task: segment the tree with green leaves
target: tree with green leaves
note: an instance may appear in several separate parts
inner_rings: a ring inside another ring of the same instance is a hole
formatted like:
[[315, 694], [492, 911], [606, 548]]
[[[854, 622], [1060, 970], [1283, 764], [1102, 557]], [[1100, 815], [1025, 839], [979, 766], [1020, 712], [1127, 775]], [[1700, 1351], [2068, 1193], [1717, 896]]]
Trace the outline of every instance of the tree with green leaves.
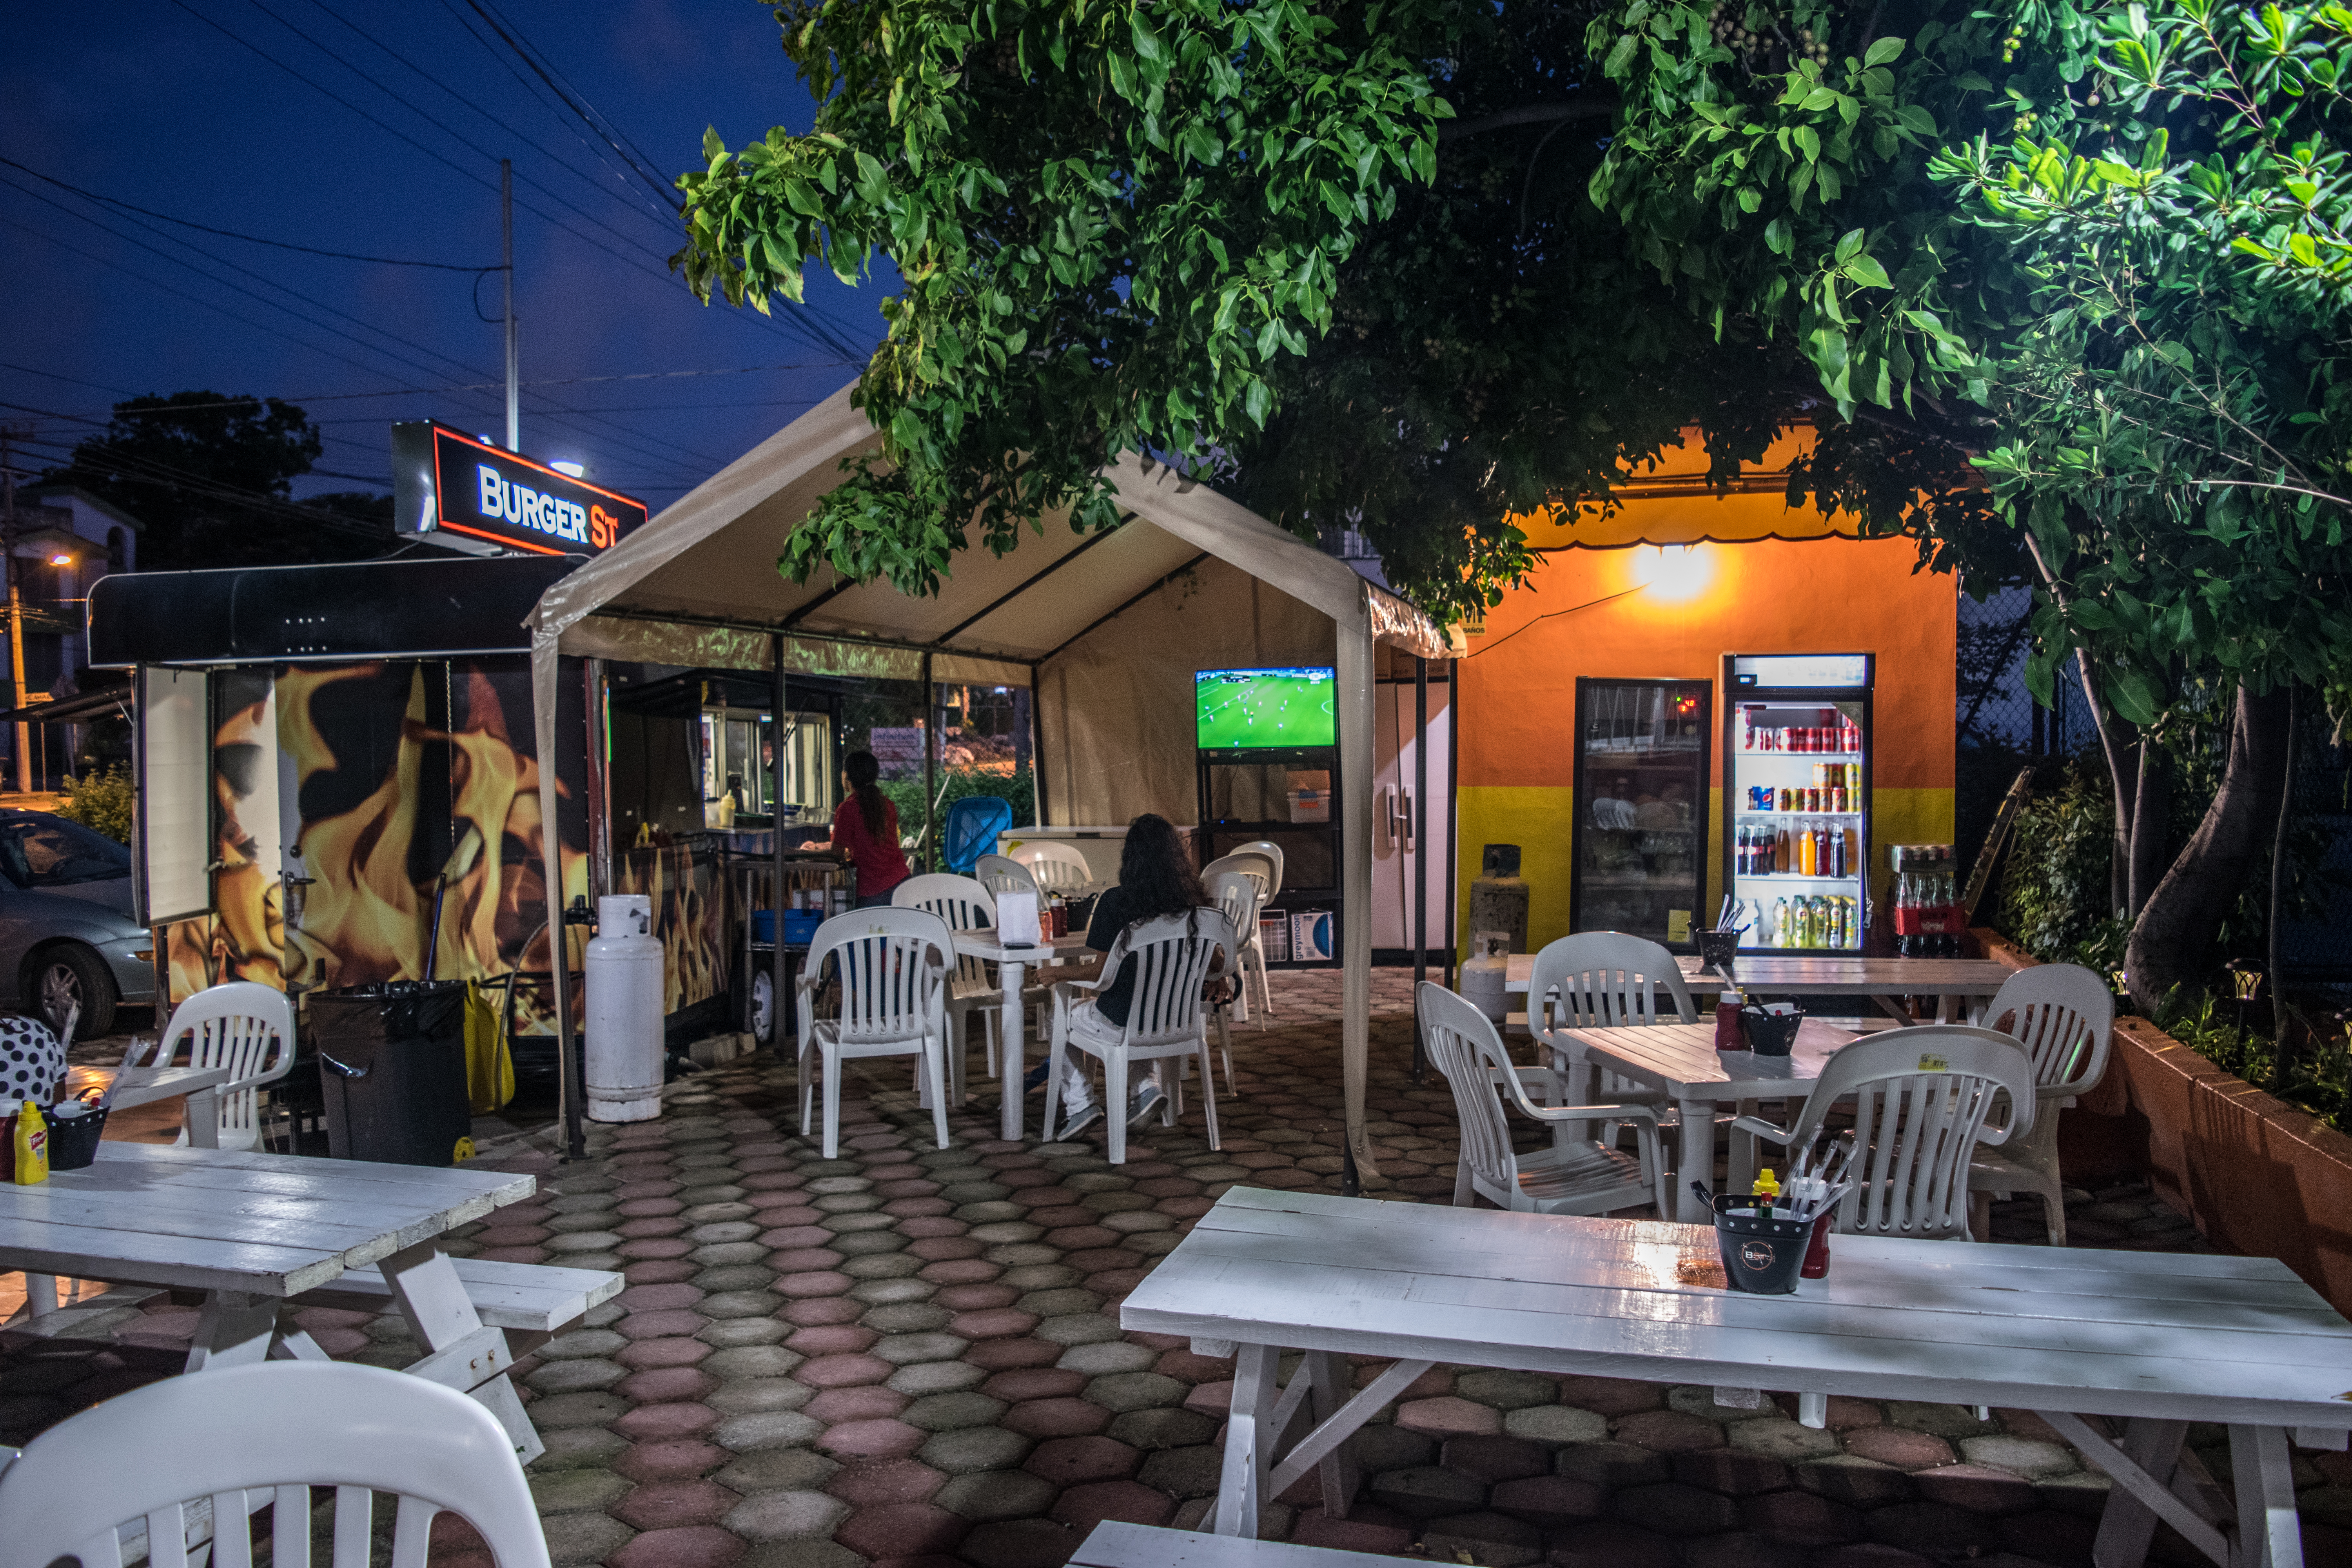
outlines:
[[71, 484], [105, 497], [142, 521], [142, 568], [173, 570], [352, 560], [378, 554], [393, 543], [391, 498], [364, 492], [336, 492], [294, 500], [291, 481], [309, 472], [324, 449], [319, 431], [300, 407], [281, 401], [193, 390], [164, 396], [142, 396], [118, 403], [107, 429], [79, 443], [68, 463], [43, 475], [43, 482]]
[[[684, 273], [698, 291], [763, 307], [819, 260], [851, 277], [880, 251], [906, 279], [858, 395], [885, 435], [887, 463], [858, 472], [785, 542], [782, 569], [835, 568], [922, 592], [977, 530], [992, 549], [1050, 510], [1087, 529], [1113, 521], [1096, 470], [1123, 451], [1191, 465], [1291, 528], [1362, 527], [1404, 592], [1448, 619], [1490, 605], [1528, 563], [1513, 512], [1599, 502], [1695, 425], [1724, 479], [1784, 426], [1818, 431], [1790, 499], [1856, 510], [1873, 531], [1917, 538], [1924, 566], [2038, 585], [2032, 682], [2080, 679], [2098, 713], [2117, 798], [2116, 907], [2139, 921], [2130, 965], [2144, 1002], [2197, 972], [2212, 918], [2278, 811], [2289, 691], [2346, 692], [2343, 424], [2335, 400], [2344, 339], [2343, 9], [2013, 1], [1992, 12], [1940, 0], [1848, 9], [1823, 0], [1621, 0], [1603, 5], [1444, 4], [865, 5], [807, 0], [777, 7], [787, 51], [821, 105], [809, 136], [776, 132], [688, 174]], [[2234, 754], [2199, 837], [2168, 869], [2134, 846], [2135, 808], [2159, 784], [2141, 733], [2213, 693], [2236, 707]]]

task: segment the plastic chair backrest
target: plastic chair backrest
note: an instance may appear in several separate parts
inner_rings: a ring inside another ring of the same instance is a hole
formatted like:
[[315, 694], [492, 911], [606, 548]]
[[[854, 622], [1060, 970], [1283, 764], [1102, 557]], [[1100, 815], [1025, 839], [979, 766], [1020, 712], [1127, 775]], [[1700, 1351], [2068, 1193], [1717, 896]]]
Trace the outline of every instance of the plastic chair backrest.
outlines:
[[1210, 862], [1201, 870], [1204, 887], [1210, 879], [1223, 874], [1236, 873], [1250, 877], [1259, 883], [1261, 900], [1270, 900], [1276, 875], [1276, 864], [1267, 856], [1253, 850], [1238, 850]]
[[1507, 1083], [1518, 1092], [1517, 1071], [1491, 1020], [1475, 1005], [1433, 982], [1423, 982], [1417, 994], [1420, 1033], [1427, 1058], [1435, 1064], [1453, 1092], [1460, 1125], [1460, 1152], [1475, 1182], [1492, 1192], [1511, 1193], [1517, 1190], [1517, 1163], [1507, 1121], [1497, 1093], [1497, 1085]]
[[1010, 804], [995, 796], [978, 795], [963, 797], [950, 804], [946, 814], [941, 843], [943, 862], [949, 871], [966, 875], [982, 854], [990, 852], [1001, 834], [1013, 826], [1013, 812]]
[[974, 864], [972, 874], [993, 896], [1010, 891], [1040, 893], [1038, 884], [1027, 867], [1005, 856], [992, 853], [982, 855]]
[[1093, 870], [1081, 855], [1066, 846], [1049, 841], [1022, 845], [1009, 857], [1027, 868], [1042, 893], [1072, 892], [1090, 888], [1097, 881]]
[[[297, 1038], [292, 1003], [284, 993], [256, 982], [233, 982], [207, 988], [189, 997], [173, 1011], [152, 1063], [168, 1068], [185, 1043], [194, 1068], [228, 1068], [231, 1081], [269, 1082], [283, 1076], [292, 1065]], [[257, 1142], [257, 1092], [249, 1087], [217, 1096], [222, 1148], [250, 1148]]]
[[1267, 840], [1257, 840], [1240, 846], [1234, 853], [1252, 853], [1261, 855], [1270, 861], [1272, 868], [1271, 883], [1265, 895], [1269, 901], [1279, 897], [1286, 869], [1286, 862], [1284, 851], [1277, 844]]
[[1129, 923], [1114, 941], [1104, 961], [1102, 973], [1116, 978], [1126, 961], [1134, 960], [1136, 970], [1124, 1039], [1128, 1047], [1147, 1047], [1197, 1038], [1202, 1033], [1202, 984], [1220, 952], [1229, 972], [1237, 963], [1237, 940], [1230, 923], [1221, 910], [1201, 909], [1183, 913], [1152, 917]]
[[1988, 1026], [2008, 1032], [2022, 1045], [2033, 1064], [2036, 1085], [2069, 1094], [2086, 1092], [2102, 1080], [2111, 1046], [2115, 999], [2106, 984], [2094, 972], [2079, 965], [2053, 963], [2021, 970], [2006, 980], [1983, 1016]]
[[0, 1539], [10, 1564], [47, 1564], [78, 1558], [83, 1568], [121, 1568], [122, 1534], [144, 1525], [153, 1568], [185, 1568], [190, 1502], [209, 1500], [214, 1516], [210, 1562], [218, 1568], [250, 1568], [249, 1493], [273, 1494], [277, 1563], [311, 1561], [290, 1547], [298, 1534], [308, 1543], [311, 1487], [335, 1487], [332, 1568], [368, 1568], [375, 1491], [397, 1495], [391, 1562], [404, 1568], [425, 1563], [432, 1517], [440, 1510], [462, 1516], [484, 1540], [498, 1568], [548, 1568], [549, 1553], [532, 1498], [510, 1439], [488, 1410], [463, 1394], [428, 1380], [372, 1366], [306, 1361], [265, 1363], [153, 1382], [78, 1413], [33, 1439], [0, 1474]]
[[[916, 875], [899, 882], [892, 890], [892, 907], [921, 910], [940, 917], [951, 931], [992, 928], [996, 921], [994, 900], [987, 889], [973, 878], [944, 874]], [[992, 983], [986, 961], [960, 955], [957, 961], [959, 978], [984, 984]]]
[[839, 1038], [845, 1043], [877, 1044], [920, 1038], [939, 1022], [944, 998], [944, 976], [955, 955], [950, 928], [940, 916], [924, 910], [889, 907], [849, 911], [824, 921], [813, 936], [803, 973], [815, 973], [828, 956], [836, 958], [840, 981]]
[[[1791, 1149], [1801, 1152], [1839, 1101], [1852, 1098], [1856, 1153], [1846, 1174], [1856, 1185], [1839, 1208], [1838, 1231], [1921, 1238], [1947, 1237], [1967, 1231], [1969, 1163], [1978, 1143], [1997, 1144], [2027, 1133], [2036, 1114], [2032, 1065], [2015, 1038], [2000, 1032], [1960, 1024], [1898, 1028], [1847, 1045], [1828, 1060], [1797, 1124]], [[1988, 1117], [2004, 1090], [2011, 1110], [2005, 1124], [1987, 1129]]]
[[1663, 987], [1672, 1003], [1675, 1017], [1666, 1021], [1696, 1022], [1696, 1011], [1674, 955], [1659, 943], [1626, 933], [1603, 931], [1571, 934], [1547, 944], [1535, 957], [1529, 976], [1528, 1008], [1531, 1026], [1569, 1028], [1647, 1026], [1659, 1022], [1658, 993]]
[[1256, 929], [1263, 896], [1262, 887], [1256, 879], [1246, 874], [1233, 872], [1217, 872], [1204, 879], [1205, 889], [1212, 901], [1226, 918], [1240, 942], [1245, 944]]

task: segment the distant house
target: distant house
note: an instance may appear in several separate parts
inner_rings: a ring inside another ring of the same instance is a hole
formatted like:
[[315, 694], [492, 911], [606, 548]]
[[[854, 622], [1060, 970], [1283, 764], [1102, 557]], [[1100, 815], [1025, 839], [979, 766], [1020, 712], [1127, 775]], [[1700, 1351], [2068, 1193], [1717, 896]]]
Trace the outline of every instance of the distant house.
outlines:
[[[7, 697], [4, 706], [68, 700], [89, 689], [86, 605], [90, 585], [110, 573], [137, 571], [141, 521], [111, 502], [75, 486], [55, 485], [18, 489], [15, 514], [8, 521], [16, 584], [24, 613], [24, 684], [18, 694], [11, 662], [0, 649], [0, 690]], [[52, 780], [71, 766], [86, 749], [87, 723], [76, 722], [54, 727], [37, 742], [41, 773]], [[10, 758], [7, 783], [14, 784], [15, 724], [0, 725], [0, 755]]]

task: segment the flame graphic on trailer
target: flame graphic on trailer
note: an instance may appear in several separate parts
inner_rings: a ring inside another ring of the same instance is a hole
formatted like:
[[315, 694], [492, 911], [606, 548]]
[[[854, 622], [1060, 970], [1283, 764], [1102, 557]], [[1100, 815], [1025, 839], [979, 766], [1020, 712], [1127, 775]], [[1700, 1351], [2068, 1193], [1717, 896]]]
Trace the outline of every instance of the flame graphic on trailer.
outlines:
[[[549, 967], [538, 761], [530, 752], [530, 673], [522, 659], [484, 659], [449, 665], [379, 663], [224, 672], [215, 689], [215, 913], [166, 928], [168, 978], [173, 1004], [210, 984], [245, 978], [298, 991], [423, 976], [440, 860], [426, 846], [472, 841], [442, 897], [438, 978], [489, 978], [520, 968], [543, 974]], [[562, 780], [564, 900], [588, 891], [583, 819], [578, 786]], [[544, 987], [526, 985], [518, 997], [517, 1032], [539, 1033], [548, 1026]], [[446, 727], [429, 723], [428, 687], [446, 675], [451, 717]], [[446, 836], [436, 830], [444, 799], [449, 815]]]

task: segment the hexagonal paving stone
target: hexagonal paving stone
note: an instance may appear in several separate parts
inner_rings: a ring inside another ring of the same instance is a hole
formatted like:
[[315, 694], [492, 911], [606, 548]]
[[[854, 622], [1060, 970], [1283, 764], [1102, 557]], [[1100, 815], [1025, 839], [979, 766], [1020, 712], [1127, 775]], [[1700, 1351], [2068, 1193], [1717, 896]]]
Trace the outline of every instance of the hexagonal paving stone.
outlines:
[[1034, 1447], [1032, 1438], [996, 1426], [959, 1429], [934, 1436], [918, 1450], [917, 1457], [927, 1465], [950, 1475], [1017, 1468]]
[[1530, 1406], [1550, 1405], [1559, 1397], [1557, 1381], [1538, 1374], [1490, 1369], [1465, 1373], [1455, 1378], [1454, 1392], [1462, 1397], [1507, 1412]]
[[763, 1448], [804, 1445], [814, 1440], [824, 1429], [822, 1424], [795, 1411], [770, 1411], [737, 1415], [719, 1422], [711, 1433], [712, 1439], [722, 1447], [740, 1454]]
[[1487, 1488], [1480, 1479], [1434, 1465], [1382, 1473], [1370, 1479], [1367, 1489], [1371, 1498], [1383, 1506], [1417, 1519], [1430, 1519], [1479, 1510], [1486, 1501]]
[[1470, 1435], [1496, 1435], [1502, 1431], [1502, 1417], [1498, 1409], [1451, 1395], [1413, 1401], [1398, 1407], [1395, 1424], [1405, 1428], [1444, 1437]]
[[2069, 1449], [2053, 1443], [2003, 1434], [1999, 1436], [1966, 1438], [1958, 1444], [1962, 1454], [1969, 1463], [2011, 1472], [2035, 1481], [2063, 1475], [2081, 1468]]
[[1624, 1489], [1612, 1499], [1613, 1512], [1625, 1523], [1666, 1535], [1691, 1537], [1727, 1531], [1737, 1527], [1738, 1514], [1734, 1503], [1719, 1495], [1678, 1483], [1671, 1482]]
[[1770, 1417], [1728, 1424], [1725, 1433], [1733, 1447], [1790, 1462], [1838, 1453], [1839, 1437], [1828, 1431], [1806, 1427], [1790, 1419]]
[[1180, 1405], [1191, 1391], [1181, 1381], [1154, 1373], [1139, 1371], [1118, 1373], [1093, 1378], [1085, 1387], [1083, 1396], [1087, 1401], [1118, 1413]]
[[711, 1478], [740, 1494], [748, 1496], [769, 1491], [814, 1490], [824, 1488], [842, 1467], [835, 1461], [803, 1448], [777, 1447], [740, 1455]]
[[1058, 1489], [1051, 1482], [1022, 1470], [970, 1473], [956, 1477], [940, 1488], [934, 1500], [939, 1506], [977, 1522], [1030, 1517], [1045, 1513], [1058, 1494]]
[[551, 1514], [583, 1510], [604, 1510], [631, 1492], [634, 1483], [608, 1470], [597, 1468], [577, 1468], [530, 1474], [528, 1479], [534, 1502], [542, 1513]]
[[1128, 1477], [1135, 1473], [1143, 1458], [1139, 1452], [1128, 1445], [1105, 1436], [1053, 1439], [1039, 1445], [1029, 1458], [1024, 1468], [1060, 1487]]
[[1488, 1512], [1477, 1512], [1432, 1521], [1424, 1528], [1423, 1542], [1430, 1554], [1440, 1561], [1469, 1561], [1485, 1568], [1522, 1568], [1543, 1560], [1542, 1536], [1536, 1528], [1519, 1520]]
[[1507, 1436], [1551, 1445], [1605, 1441], [1609, 1431], [1607, 1419], [1597, 1412], [1559, 1405], [1528, 1406], [1509, 1411], [1504, 1415], [1503, 1427]]
[[992, 1425], [1009, 1406], [1005, 1402], [973, 1390], [938, 1394], [919, 1399], [900, 1412], [901, 1420], [931, 1433]]
[[1220, 1448], [1208, 1445], [1159, 1450], [1147, 1455], [1136, 1478], [1143, 1484], [1181, 1499], [1213, 1496], [1219, 1489], [1223, 1456]]
[[1139, 1449], [1150, 1450], [1205, 1444], [1214, 1437], [1221, 1424], [1208, 1416], [1184, 1409], [1160, 1408], [1129, 1412], [1115, 1418], [1108, 1429], [1108, 1436]]

